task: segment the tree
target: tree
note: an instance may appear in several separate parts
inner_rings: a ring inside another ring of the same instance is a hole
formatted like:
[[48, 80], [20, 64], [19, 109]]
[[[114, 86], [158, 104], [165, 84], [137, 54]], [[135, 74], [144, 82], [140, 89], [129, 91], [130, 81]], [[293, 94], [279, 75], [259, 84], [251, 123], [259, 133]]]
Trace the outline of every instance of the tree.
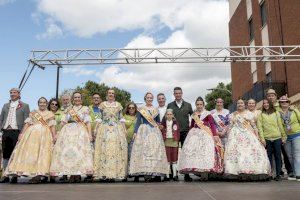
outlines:
[[219, 82], [216, 88], [213, 88], [213, 90], [205, 96], [205, 101], [207, 102], [206, 107], [207, 110], [211, 110], [215, 108], [215, 100], [220, 97], [221, 98], [224, 100], [224, 107], [227, 108], [228, 108], [229, 105], [232, 104], [232, 83], [230, 83], [226, 85], [222, 82], [220, 84]]
[[[88, 105], [92, 104], [92, 95], [95, 93], [99, 93], [104, 102], [105, 99], [106, 101], [106, 93], [109, 88], [110, 90], [110, 87], [106, 85], [103, 83], [99, 84], [93, 81], [87, 81], [84, 86], [77, 86], [76, 89], [70, 89], [66, 90], [61, 94], [69, 93], [67, 94], [71, 94], [75, 91], [78, 91], [82, 93], [83, 97], [83, 103], [84, 105]], [[126, 104], [131, 101], [131, 94], [127, 91], [120, 89], [116, 87], [111, 88], [114, 89], [115, 90], [116, 100], [117, 101], [121, 103], [124, 108]]]

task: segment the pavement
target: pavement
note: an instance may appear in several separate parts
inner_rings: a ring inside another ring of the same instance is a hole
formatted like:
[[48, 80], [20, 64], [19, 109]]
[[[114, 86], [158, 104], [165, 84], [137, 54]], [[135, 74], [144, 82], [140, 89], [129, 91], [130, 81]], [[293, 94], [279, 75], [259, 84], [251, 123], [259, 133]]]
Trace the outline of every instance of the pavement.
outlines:
[[138, 183], [130, 182], [124, 183], [120, 182], [114, 183], [91, 183], [69, 184], [38, 184], [36, 185], [23, 183], [15, 184], [0, 184], [0, 200], [30, 200], [86, 200], [90, 199], [95, 200], [150, 200], [154, 199], [157, 200], [300, 200], [300, 182], [283, 180], [279, 182], [272, 181], [268, 182], [201, 182], [196, 180], [190, 183], [186, 183], [182, 181], [178, 182], [147, 183], [143, 182]]

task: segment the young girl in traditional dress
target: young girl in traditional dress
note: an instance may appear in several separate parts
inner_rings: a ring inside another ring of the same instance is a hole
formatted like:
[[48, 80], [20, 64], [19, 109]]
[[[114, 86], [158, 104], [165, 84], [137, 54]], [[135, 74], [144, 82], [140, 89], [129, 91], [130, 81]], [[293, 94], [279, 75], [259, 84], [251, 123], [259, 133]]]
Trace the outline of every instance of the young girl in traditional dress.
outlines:
[[215, 124], [210, 112], [206, 111], [204, 101], [201, 97], [198, 97], [196, 101], [196, 110], [193, 114], [191, 123], [190, 130], [184, 143], [179, 157], [179, 167], [180, 173], [187, 174], [192, 173], [196, 175], [201, 176], [201, 179], [207, 180], [210, 174], [219, 174], [223, 172], [223, 164], [222, 160], [223, 154], [223, 148], [219, 137], [217, 134]]
[[[163, 126], [162, 132], [165, 143], [166, 150], [168, 162], [172, 173], [172, 177], [173, 181], [178, 181], [178, 176], [177, 171], [178, 171], [177, 167], [178, 155], [179, 142], [180, 138], [179, 125], [174, 116], [173, 111], [172, 109], [168, 109], [167, 108], [166, 113], [161, 125]], [[169, 176], [168, 176], [164, 179], [167, 181], [169, 180]]]
[[47, 105], [48, 103], [46, 98], [42, 97], [38, 101], [39, 109], [34, 111], [30, 113], [29, 117], [25, 121], [25, 125], [22, 132], [19, 136], [19, 140], [17, 145], [13, 152], [11, 157], [9, 161], [8, 167], [6, 168], [5, 175], [18, 176], [23, 176], [32, 177], [32, 179], [28, 182], [33, 183], [37, 183], [41, 182], [41, 177], [49, 177], [53, 141], [54, 143], [56, 136], [55, 127], [56, 123], [54, 114], [50, 111], [47, 110]]

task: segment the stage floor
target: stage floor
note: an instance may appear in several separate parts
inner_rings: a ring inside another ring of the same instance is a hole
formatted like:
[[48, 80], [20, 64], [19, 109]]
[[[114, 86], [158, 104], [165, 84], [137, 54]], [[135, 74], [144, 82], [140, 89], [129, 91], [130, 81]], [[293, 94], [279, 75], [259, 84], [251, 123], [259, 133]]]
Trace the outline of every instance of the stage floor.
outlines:
[[280, 182], [270, 181], [272, 182], [245, 182], [241, 183], [237, 182], [203, 182], [195, 181], [191, 183], [179, 182], [145, 183], [134, 183], [130, 182], [126, 183], [100, 183], [78, 184], [42, 184], [36, 185], [22, 184], [0, 184], [0, 200], [23, 200], [27, 199], [34, 200], [57, 200], [61, 199], [68, 200], [86, 200], [90, 199], [95, 200], [118, 200], [122, 199], [127, 200], [184, 200], [257, 200], [300, 200], [300, 182], [284, 180]]

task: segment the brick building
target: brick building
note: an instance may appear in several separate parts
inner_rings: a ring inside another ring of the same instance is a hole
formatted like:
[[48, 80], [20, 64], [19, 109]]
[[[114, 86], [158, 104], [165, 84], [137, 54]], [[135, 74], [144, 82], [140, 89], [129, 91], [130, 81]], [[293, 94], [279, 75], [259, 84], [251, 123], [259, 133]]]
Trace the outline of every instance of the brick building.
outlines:
[[[229, 32], [231, 46], [261, 46], [294, 45], [300, 45], [300, 0], [229, 0], [230, 13]], [[250, 98], [255, 98], [259, 103], [264, 97], [265, 91], [269, 88], [274, 88], [280, 95], [287, 94], [294, 104], [300, 104], [300, 62], [268, 62], [238, 63], [231, 63], [233, 99], [235, 102], [239, 97]]]

